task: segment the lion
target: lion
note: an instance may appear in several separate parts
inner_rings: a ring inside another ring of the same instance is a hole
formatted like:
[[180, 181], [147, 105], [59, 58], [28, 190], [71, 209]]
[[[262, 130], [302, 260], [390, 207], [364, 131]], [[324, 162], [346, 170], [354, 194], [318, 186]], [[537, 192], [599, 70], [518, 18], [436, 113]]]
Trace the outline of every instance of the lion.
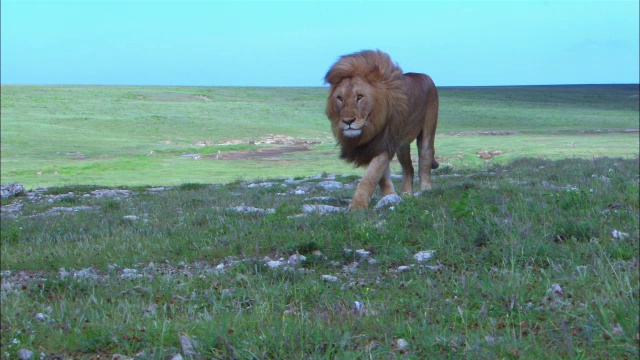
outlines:
[[333, 133], [341, 149], [340, 158], [357, 166], [367, 165], [367, 169], [355, 191], [348, 209], [357, 209], [366, 208], [378, 183], [384, 196], [396, 193], [390, 177], [390, 162], [396, 154], [402, 167], [403, 178], [402, 185], [402, 194], [412, 196], [414, 171], [410, 153], [410, 144], [417, 139], [419, 162], [419, 181], [421, 190], [428, 190], [432, 188], [431, 170], [440, 166], [435, 159], [434, 142], [437, 123], [439, 100], [437, 89], [432, 79], [427, 74], [413, 73], [403, 73], [400, 67], [392, 61], [389, 55], [379, 50], [367, 50], [340, 57], [323, 78], [331, 86], [326, 106], [326, 114], [330, 121]]

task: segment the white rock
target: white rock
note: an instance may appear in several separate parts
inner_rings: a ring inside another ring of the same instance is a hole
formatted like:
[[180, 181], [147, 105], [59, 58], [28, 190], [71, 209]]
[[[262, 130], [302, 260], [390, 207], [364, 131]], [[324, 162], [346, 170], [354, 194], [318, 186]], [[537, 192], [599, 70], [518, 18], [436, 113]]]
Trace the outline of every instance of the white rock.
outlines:
[[396, 349], [402, 352], [407, 351], [409, 347], [409, 343], [406, 340], [402, 339], [397, 339], [394, 344]]
[[348, 273], [352, 273], [356, 272], [357, 268], [358, 268], [359, 264], [358, 262], [353, 262], [349, 264], [344, 266], [343, 267], [343, 272]]
[[330, 213], [336, 213], [344, 211], [345, 209], [333, 206], [325, 205], [303, 205], [302, 209], [304, 213], [317, 213], [321, 215], [327, 214]]
[[363, 249], [359, 249], [354, 251], [361, 259], [366, 259], [370, 256], [371, 252]]
[[261, 183], [253, 183], [248, 185], [247, 187], [250, 188], [266, 188], [270, 187], [274, 185], [274, 183], [268, 182], [265, 182]]
[[73, 274], [74, 278], [83, 279], [90, 279], [94, 280], [98, 278], [96, 271], [93, 267], [89, 267], [81, 270]]
[[61, 279], [67, 278], [67, 277], [71, 276], [71, 273], [67, 271], [63, 268], [60, 268], [59, 271], [59, 275]]
[[335, 197], [319, 196], [317, 197], [306, 198], [303, 200], [309, 202], [314, 201], [339, 201], [339, 199]]
[[134, 221], [138, 219], [138, 216], [132, 215], [125, 215], [127, 216], [123, 216], [123, 219], [127, 220]]
[[613, 230], [612, 233], [612, 237], [615, 239], [624, 239], [630, 236], [628, 233], [625, 233], [617, 230]]
[[421, 251], [417, 253], [414, 255], [414, 259], [418, 262], [425, 262], [431, 258], [435, 252], [435, 250], [424, 250], [426, 251]]
[[409, 266], [401, 266], [397, 268], [398, 273], [399, 272], [403, 272], [410, 271], [411, 269], [411, 267]]
[[25, 193], [25, 189], [24, 188], [21, 184], [14, 183], [12, 184], [7, 184], [1, 185], [0, 190], [0, 197], [5, 198], [11, 197], [12, 196], [16, 196]]
[[360, 302], [358, 301], [354, 301], [353, 312], [359, 315], [364, 315], [365, 313], [364, 305]]
[[339, 182], [335, 181], [322, 181], [317, 184], [317, 186], [324, 188], [325, 190], [329, 190], [340, 189], [343, 187], [343, 184]]
[[75, 207], [53, 207], [47, 212], [51, 214], [59, 212], [66, 212], [68, 213], [73, 212], [77, 212], [81, 210], [90, 210], [93, 208], [89, 206], [77, 206]]
[[185, 335], [181, 335], [179, 339], [180, 339], [180, 343], [182, 351], [189, 359], [199, 358], [201, 356], [195, 351], [194, 346], [194, 341], [189, 337]]
[[23, 360], [28, 360], [32, 359], [33, 355], [34, 354], [30, 351], [24, 348], [23, 348], [19, 350], [17, 354], [18, 355], [18, 359]]
[[555, 298], [556, 297], [562, 297], [564, 296], [564, 292], [563, 289], [560, 284], [553, 284], [550, 290], [549, 290]]
[[165, 187], [153, 187], [151, 188], [147, 188], [146, 190], [150, 192], [161, 192], [165, 190]]
[[337, 282], [339, 279], [337, 277], [330, 275], [322, 275], [322, 280], [326, 281], [327, 282]]
[[267, 262], [267, 266], [272, 269], [277, 268], [283, 265], [282, 261], [274, 260], [272, 261]]
[[124, 268], [123, 271], [122, 275], [119, 277], [122, 279], [128, 279], [135, 278], [139, 277], [138, 273], [136, 269], [128, 269]]
[[391, 194], [384, 196], [374, 207], [375, 210], [379, 210], [390, 205], [400, 202], [402, 199], [399, 195], [395, 194]]
[[35, 319], [39, 321], [45, 321], [47, 316], [42, 313], [38, 313], [35, 315]]
[[145, 311], [151, 313], [151, 314], [155, 314], [158, 306], [156, 303], [151, 303], [145, 310]]
[[297, 265], [301, 262], [306, 260], [306, 257], [302, 255], [298, 254], [295, 254], [290, 256], [287, 262], [290, 265]]
[[271, 214], [275, 213], [275, 209], [264, 209], [246, 206], [237, 206], [227, 209], [233, 211], [245, 213], [267, 213]]
[[112, 189], [98, 189], [100, 190], [95, 190], [90, 193], [97, 197], [114, 196], [123, 196], [127, 197], [128, 196], [132, 193], [130, 190], [116, 189], [110, 190]]

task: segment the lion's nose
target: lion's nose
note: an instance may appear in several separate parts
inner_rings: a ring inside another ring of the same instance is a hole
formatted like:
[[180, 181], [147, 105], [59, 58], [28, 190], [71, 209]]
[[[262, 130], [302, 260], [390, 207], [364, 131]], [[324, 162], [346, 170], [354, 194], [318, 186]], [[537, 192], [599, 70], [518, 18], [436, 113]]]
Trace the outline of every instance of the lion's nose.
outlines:
[[356, 120], [355, 118], [352, 118], [348, 119], [342, 119], [342, 123], [343, 121], [346, 125], [350, 125]]

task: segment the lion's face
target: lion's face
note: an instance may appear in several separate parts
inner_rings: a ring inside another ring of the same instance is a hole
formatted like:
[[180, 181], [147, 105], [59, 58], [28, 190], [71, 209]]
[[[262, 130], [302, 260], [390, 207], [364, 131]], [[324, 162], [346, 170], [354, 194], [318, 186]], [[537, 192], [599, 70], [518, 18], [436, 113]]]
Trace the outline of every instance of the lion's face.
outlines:
[[353, 78], [347, 78], [341, 81], [330, 95], [329, 104], [332, 106], [330, 119], [331, 118], [333, 130], [336, 135], [341, 135], [346, 138], [360, 138], [364, 133], [369, 131], [373, 125], [371, 121], [375, 103], [375, 93], [374, 88], [362, 79], [355, 77]]

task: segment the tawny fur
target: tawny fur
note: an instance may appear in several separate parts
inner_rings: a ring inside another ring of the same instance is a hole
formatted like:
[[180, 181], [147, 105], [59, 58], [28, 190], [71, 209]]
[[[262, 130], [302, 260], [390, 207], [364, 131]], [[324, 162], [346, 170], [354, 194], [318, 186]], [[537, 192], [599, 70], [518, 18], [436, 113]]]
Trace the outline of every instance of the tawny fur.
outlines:
[[418, 144], [420, 185], [422, 190], [431, 189], [431, 169], [437, 168], [438, 164], [434, 158], [434, 140], [437, 123], [438, 105], [438, 96], [436, 87], [430, 77], [424, 74], [407, 73], [403, 74], [401, 69], [385, 52], [368, 50], [341, 57], [326, 74], [325, 81], [331, 86], [326, 108], [326, 115], [331, 120], [333, 132], [341, 149], [340, 157], [356, 166], [369, 165], [367, 172], [359, 185], [350, 207], [355, 208], [365, 207], [378, 182], [384, 194], [395, 193], [389, 177], [388, 162], [397, 154], [403, 169], [403, 193], [412, 194], [413, 178], [414, 172], [409, 153], [409, 144], [416, 139]]

